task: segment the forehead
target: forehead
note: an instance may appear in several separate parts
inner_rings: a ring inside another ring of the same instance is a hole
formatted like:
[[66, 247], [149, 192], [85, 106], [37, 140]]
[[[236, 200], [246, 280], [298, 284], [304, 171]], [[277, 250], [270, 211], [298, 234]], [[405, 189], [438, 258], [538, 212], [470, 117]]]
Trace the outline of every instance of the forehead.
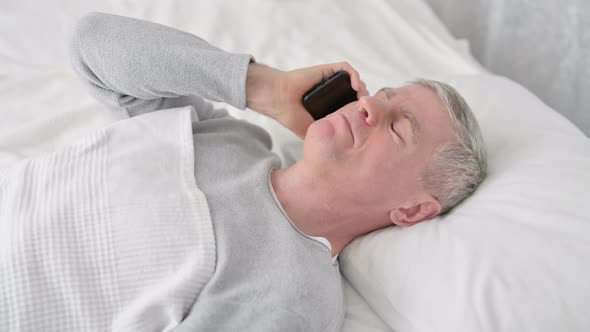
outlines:
[[418, 85], [413, 84], [395, 88], [389, 87], [385, 87], [379, 90], [377, 93], [383, 93], [390, 99], [394, 99], [397, 103], [417, 105], [422, 110], [432, 110], [436, 109], [441, 112], [445, 111], [444, 105], [436, 93], [428, 88]]

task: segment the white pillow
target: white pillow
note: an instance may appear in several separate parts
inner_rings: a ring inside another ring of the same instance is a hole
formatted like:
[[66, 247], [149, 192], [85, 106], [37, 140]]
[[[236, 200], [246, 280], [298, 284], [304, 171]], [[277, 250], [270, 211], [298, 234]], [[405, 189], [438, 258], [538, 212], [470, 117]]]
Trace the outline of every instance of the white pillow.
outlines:
[[477, 192], [447, 215], [406, 228], [393, 227], [374, 232], [352, 242], [340, 256], [342, 272], [369, 304], [396, 332], [433, 331], [519, 331], [590, 331], [590, 325], [590, 179], [590, 141], [577, 128], [522, 87], [507, 79], [489, 75], [451, 77], [445, 80], [459, 90], [476, 113], [488, 148], [489, 174]]

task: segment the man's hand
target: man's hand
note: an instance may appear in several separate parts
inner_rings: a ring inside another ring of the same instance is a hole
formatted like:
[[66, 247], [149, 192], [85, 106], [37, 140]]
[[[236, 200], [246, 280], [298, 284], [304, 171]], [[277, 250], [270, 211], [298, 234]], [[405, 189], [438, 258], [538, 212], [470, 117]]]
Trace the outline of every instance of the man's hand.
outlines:
[[350, 74], [352, 88], [357, 91], [358, 97], [368, 95], [365, 83], [361, 80], [357, 71], [349, 64], [345, 62], [331, 64], [319, 65], [285, 72], [262, 64], [251, 63], [248, 69], [246, 87], [246, 102], [248, 107], [258, 112], [274, 119], [303, 139], [308, 128], [314, 120], [304, 107], [302, 101], [303, 95], [316, 84], [340, 70], [344, 70]]

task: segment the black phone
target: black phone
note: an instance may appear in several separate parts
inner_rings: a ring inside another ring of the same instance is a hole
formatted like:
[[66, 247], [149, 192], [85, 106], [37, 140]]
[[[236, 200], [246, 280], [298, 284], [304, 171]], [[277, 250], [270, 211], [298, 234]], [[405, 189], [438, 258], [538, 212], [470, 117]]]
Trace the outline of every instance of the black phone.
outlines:
[[316, 120], [320, 119], [336, 111], [346, 104], [357, 100], [357, 92], [352, 88], [351, 83], [350, 76], [345, 70], [340, 70], [330, 77], [317, 84], [304, 94], [303, 99], [303, 104], [306, 109], [312, 116]]

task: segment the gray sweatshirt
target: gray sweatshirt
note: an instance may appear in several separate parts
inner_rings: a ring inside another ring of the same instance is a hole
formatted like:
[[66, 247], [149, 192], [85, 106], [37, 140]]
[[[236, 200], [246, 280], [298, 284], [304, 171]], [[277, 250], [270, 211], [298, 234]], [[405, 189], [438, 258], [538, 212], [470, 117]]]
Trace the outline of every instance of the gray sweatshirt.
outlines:
[[214, 228], [216, 243], [216, 267], [213, 275], [176, 331], [340, 331], [343, 320], [343, 299], [338, 262], [332, 259], [329, 243], [307, 236], [297, 229], [286, 215], [274, 193], [270, 181], [270, 173], [281, 166], [278, 157], [272, 153], [270, 136], [262, 128], [229, 116], [225, 110], [215, 110], [205, 99], [225, 102], [241, 109], [245, 109], [245, 83], [248, 64], [252, 59], [249, 55], [224, 52], [196, 36], [154, 23], [112, 15], [93, 13], [82, 18], [78, 24], [71, 45], [72, 62], [75, 70], [97, 98], [111, 108], [130, 116], [173, 107], [192, 105], [201, 119], [193, 124], [196, 183], [207, 199]]

